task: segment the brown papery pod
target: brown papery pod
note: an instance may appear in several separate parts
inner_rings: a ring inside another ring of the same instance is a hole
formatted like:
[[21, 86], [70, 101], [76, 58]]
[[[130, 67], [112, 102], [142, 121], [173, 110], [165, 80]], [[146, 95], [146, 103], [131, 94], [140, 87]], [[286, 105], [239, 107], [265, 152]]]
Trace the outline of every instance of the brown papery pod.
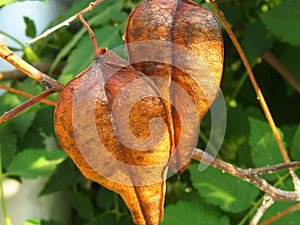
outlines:
[[165, 104], [168, 111], [168, 117], [172, 118], [168, 122], [172, 127], [172, 137], [175, 145], [171, 146], [172, 155], [171, 166], [174, 172], [180, 173], [189, 165], [191, 154], [197, 142], [198, 136], [199, 123], [208, 110], [218, 93], [222, 74], [223, 64], [223, 44], [220, 27], [212, 12], [207, 9], [188, 0], [148, 0], [138, 5], [134, 11], [130, 14], [127, 25], [125, 37], [129, 56], [129, 60], [136, 69], [143, 72], [154, 81]]
[[55, 111], [55, 132], [61, 145], [84, 175], [89, 179], [98, 183], [120, 194], [131, 212], [134, 223], [138, 225], [157, 225], [163, 218], [163, 210], [165, 191], [166, 176], [170, 153], [171, 132], [169, 128], [166, 108], [160, 97], [153, 81], [143, 74], [132, 68], [119, 64], [127, 62], [117, 57], [108, 50], [102, 49], [100, 54], [91, 66], [67, 84], [60, 94]]

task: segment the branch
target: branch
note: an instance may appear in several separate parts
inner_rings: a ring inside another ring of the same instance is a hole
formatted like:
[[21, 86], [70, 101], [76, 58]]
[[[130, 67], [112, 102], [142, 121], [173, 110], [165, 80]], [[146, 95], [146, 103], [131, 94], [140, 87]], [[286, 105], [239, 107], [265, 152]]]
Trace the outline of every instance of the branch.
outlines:
[[[198, 149], [194, 149], [193, 153], [192, 158], [202, 163], [206, 164], [223, 171], [245, 181], [249, 182], [257, 187], [275, 200], [286, 201], [300, 201], [300, 195], [297, 191], [291, 192], [293, 191], [285, 191], [274, 187], [258, 176], [262, 171], [274, 171], [283, 167], [278, 165], [255, 169], [242, 169], [233, 165], [223, 161], [215, 158], [202, 150]], [[294, 164], [290, 164], [291, 167], [298, 166], [300, 165], [300, 162], [295, 162]]]
[[[258, 100], [260, 104], [273, 133], [280, 150], [280, 151], [285, 163], [289, 163], [290, 159], [285, 148], [282, 140], [274, 120], [266, 102], [264, 97], [258, 84], [256, 80], [250, 65], [244, 52], [236, 38], [226, 19], [223, 14], [214, 1], [215, 0], [211, 0], [210, 2], [214, 9], [215, 9], [216, 13], [221, 20], [227, 33], [232, 41], [240, 56], [241, 60], [242, 60], [250, 79], [256, 93], [257, 97]], [[298, 177], [292, 168], [289, 169], [292, 179], [293, 177], [293, 182], [297, 190], [300, 191], [300, 181]]]
[[274, 203], [274, 199], [268, 195], [265, 195], [264, 198], [263, 202], [257, 211], [256, 215], [253, 218], [249, 225], [257, 225], [259, 221], [260, 221], [267, 209], [271, 207]]
[[37, 37], [31, 40], [26, 42], [27, 45], [29, 45], [43, 38], [44, 38], [50, 34], [61, 28], [65, 26], [69, 26], [69, 24], [73, 21], [78, 18], [82, 21], [82, 15], [89, 11], [90, 11], [97, 5], [103, 2], [105, 0], [97, 0], [93, 2], [89, 4], [90, 5], [75, 15], [71, 17], [59, 24], [50, 29], [46, 30], [44, 33]]
[[[0, 83], [0, 88], [8, 91], [12, 93], [14, 93], [22, 96], [28, 98], [33, 98], [34, 96], [25, 92], [9, 87], [5, 86], [1, 84]], [[56, 102], [54, 101], [49, 100], [45, 99], [41, 99], [40, 101], [39, 99], [39, 102], [50, 105], [55, 106], [56, 106]]]
[[46, 89], [45, 91], [37, 95], [20, 105], [13, 109], [8, 112], [4, 113], [5, 114], [0, 117], [0, 124], [6, 121], [11, 118], [12, 118], [16, 115], [24, 110], [35, 103], [48, 96], [56, 92], [52, 89]]
[[267, 51], [262, 54], [262, 59], [269, 63], [282, 77], [286, 79], [295, 90], [300, 94], [300, 79], [289, 70], [286, 66], [282, 64], [276, 56], [269, 51]]
[[[12, 80], [21, 79], [25, 77], [26, 77], [21, 71], [17, 70], [13, 70], [9, 71], [6, 71], [0, 72], [0, 80]], [[51, 65], [50, 63], [46, 63], [42, 62], [44, 63], [34, 63], [31, 65], [43, 73], [47, 73], [50, 69]], [[52, 74], [57, 75], [61, 74], [61, 72], [63, 68], [65, 65], [65, 63], [60, 63], [55, 69]]]
[[7, 61], [8, 62], [28, 76], [34, 79], [39, 82], [43, 86], [47, 88], [52, 89], [57, 92], [62, 90], [62, 89], [64, 85], [56, 80], [46, 75], [35, 68], [16, 55], [11, 51], [8, 48], [4, 41], [4, 37], [2, 40], [0, 37], [0, 57]]

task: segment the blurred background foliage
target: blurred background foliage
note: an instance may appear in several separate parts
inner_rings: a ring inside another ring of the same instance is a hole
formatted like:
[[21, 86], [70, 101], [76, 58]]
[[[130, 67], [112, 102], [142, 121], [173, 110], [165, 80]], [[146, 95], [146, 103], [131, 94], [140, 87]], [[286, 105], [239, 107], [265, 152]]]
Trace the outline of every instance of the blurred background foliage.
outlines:
[[[286, 147], [292, 160], [300, 160], [300, 98], [299, 94], [300, 66], [299, 60], [300, 44], [300, 0], [218, 0], [217, 3], [224, 13], [247, 56], [268, 104], [282, 135]], [[2, 151], [2, 167], [4, 175], [20, 180], [20, 178], [35, 179], [41, 176], [50, 176], [48, 181], [39, 195], [46, 195], [57, 192], [63, 192], [72, 210], [72, 224], [83, 225], [118, 224], [128, 225], [133, 223], [124, 203], [115, 193], [85, 179], [70, 160], [61, 150], [56, 140], [53, 128], [53, 107], [38, 103], [23, 112], [15, 118], [0, 126], [0, 143]], [[210, 167], [202, 172], [198, 171], [199, 163], [193, 162], [187, 171], [179, 177], [172, 177], [168, 180], [166, 200], [164, 225], [199, 224], [203, 225], [214, 224], [247, 224], [262, 200], [263, 193], [251, 185]], [[227, 104], [227, 129], [225, 139], [218, 156], [221, 159], [244, 168], [257, 167], [283, 162], [271, 131], [264, 117], [251, 84], [240, 59], [227, 34], [223, 32], [225, 51], [224, 73], [221, 87]], [[90, 65], [93, 59], [94, 54], [90, 37], [80, 22], [76, 21], [32, 45], [27, 49], [20, 45], [20, 49], [24, 51], [24, 58], [31, 63], [43, 64], [47, 65], [47, 73], [65, 84]], [[123, 36], [128, 15], [140, 1], [134, 0], [106, 0], [84, 16], [95, 33], [99, 46], [113, 49], [123, 45]], [[41, 92], [42, 87], [34, 81], [28, 78], [0, 81], [4, 84], [34, 94]], [[280, 188], [293, 190], [287, 169], [273, 174], [264, 176], [269, 182]], [[71, 0], [70, 9], [49, 24], [49, 28], [61, 22], [87, 6], [91, 0]], [[5, 93], [0, 96], [0, 115], [23, 102], [24, 98], [11, 93]], [[291, 73], [298, 82], [291, 83], [279, 73], [268, 62], [270, 52]], [[198, 147], [205, 148], [210, 132], [210, 120], [208, 115], [201, 124]], [[296, 203], [277, 202], [265, 213], [264, 220]], [[274, 225], [289, 224], [297, 224], [300, 219], [300, 212], [294, 212], [273, 223]], [[24, 31], [29, 38], [36, 35], [34, 23], [28, 18], [23, 18], [28, 28]], [[38, 218], [26, 221], [26, 225], [35, 224], [60, 225], [60, 221], [44, 221]], [[210, 3], [196, 2], [210, 8]], [[4, 1], [3, 5], [17, 1]], [[57, 94], [49, 97], [55, 101]], [[58, 149], [49, 153], [49, 148]], [[32, 169], [31, 164], [39, 165]]]

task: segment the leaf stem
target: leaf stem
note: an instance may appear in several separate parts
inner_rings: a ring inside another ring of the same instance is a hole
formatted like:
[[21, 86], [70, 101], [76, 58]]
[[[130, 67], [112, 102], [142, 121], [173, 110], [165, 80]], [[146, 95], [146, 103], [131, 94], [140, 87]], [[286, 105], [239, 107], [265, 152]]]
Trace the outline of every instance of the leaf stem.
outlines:
[[3, 31], [0, 31], [0, 34], [2, 34], [15, 42], [19, 45], [20, 45], [21, 49], [22, 48], [26, 47], [23, 43], [11, 35]]
[[4, 193], [3, 186], [3, 178], [4, 176], [2, 172], [2, 155], [1, 142], [0, 144], [0, 195], [2, 210], [5, 222], [5, 225], [12, 225], [11, 221], [8, 214], [6, 204]]

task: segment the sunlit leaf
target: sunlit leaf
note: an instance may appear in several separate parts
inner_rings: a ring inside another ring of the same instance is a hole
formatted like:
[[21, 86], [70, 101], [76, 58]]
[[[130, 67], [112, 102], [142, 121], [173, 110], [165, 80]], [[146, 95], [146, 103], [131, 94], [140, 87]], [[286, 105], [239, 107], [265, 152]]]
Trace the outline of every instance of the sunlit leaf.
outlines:
[[58, 165], [56, 169], [47, 182], [44, 188], [40, 193], [41, 195], [48, 194], [58, 191], [67, 189], [76, 183], [81, 179], [83, 179], [82, 176], [74, 164], [70, 159], [68, 159], [59, 165]]
[[[278, 145], [274, 136], [268, 123], [254, 118], [249, 118], [250, 128], [250, 138], [249, 142], [251, 147], [251, 152], [254, 163], [256, 167], [263, 167], [268, 165], [272, 165], [284, 162], [283, 161]], [[271, 180], [277, 179], [276, 175], [284, 173], [284, 169], [280, 171], [276, 172], [276, 174], [270, 174], [264, 176]], [[281, 134], [282, 138], [283, 136], [282, 132]]]
[[251, 207], [254, 203], [259, 193], [259, 190], [250, 184], [244, 181], [234, 177], [228, 174], [223, 173], [216, 169], [210, 167], [203, 171], [199, 172], [198, 167], [199, 169], [199, 164], [193, 164], [188, 168], [191, 174], [191, 178], [193, 185], [198, 191], [199, 195], [203, 197], [206, 201], [211, 204], [220, 206], [220, 208], [228, 212], [241, 212]]
[[49, 151], [45, 150], [35, 150], [29, 149], [21, 152], [15, 157], [10, 165], [7, 170], [7, 174], [13, 176], [20, 176], [24, 178], [30, 179], [34, 179], [40, 176], [46, 176], [51, 174], [55, 170], [56, 166], [62, 162], [67, 156], [66, 153], [60, 150]]

